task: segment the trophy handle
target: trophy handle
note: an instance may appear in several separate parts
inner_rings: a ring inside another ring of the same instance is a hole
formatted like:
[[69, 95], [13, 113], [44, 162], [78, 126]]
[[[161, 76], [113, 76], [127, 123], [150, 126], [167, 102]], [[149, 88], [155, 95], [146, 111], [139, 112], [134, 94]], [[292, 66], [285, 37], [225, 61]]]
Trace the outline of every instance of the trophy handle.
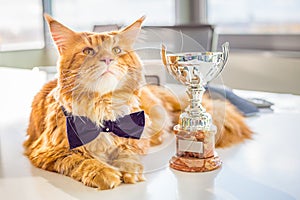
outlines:
[[162, 44], [161, 49], [161, 56], [163, 63], [165, 66], [166, 68], [167, 64], [166, 53], [166, 48], [164, 44]]
[[181, 81], [180, 78], [178, 78], [176, 74], [177, 74], [178, 66], [177, 60], [177, 56], [168, 57], [170, 58], [168, 59], [167, 60], [166, 47], [163, 43], [162, 45], [161, 52], [162, 63], [163, 61], [164, 66], [166, 69], [176, 80]]
[[228, 59], [229, 51], [229, 42], [224, 42], [226, 43], [222, 44], [223, 58], [223, 69], [226, 64]]

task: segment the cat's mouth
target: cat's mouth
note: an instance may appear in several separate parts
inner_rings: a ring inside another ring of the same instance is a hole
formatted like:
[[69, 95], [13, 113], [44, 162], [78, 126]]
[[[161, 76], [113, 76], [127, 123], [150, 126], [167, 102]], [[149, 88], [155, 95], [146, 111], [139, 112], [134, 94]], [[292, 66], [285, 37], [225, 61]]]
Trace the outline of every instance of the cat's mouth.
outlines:
[[106, 74], [116, 75], [114, 72], [108, 69], [106, 71], [101, 74], [101, 76], [108, 75]]

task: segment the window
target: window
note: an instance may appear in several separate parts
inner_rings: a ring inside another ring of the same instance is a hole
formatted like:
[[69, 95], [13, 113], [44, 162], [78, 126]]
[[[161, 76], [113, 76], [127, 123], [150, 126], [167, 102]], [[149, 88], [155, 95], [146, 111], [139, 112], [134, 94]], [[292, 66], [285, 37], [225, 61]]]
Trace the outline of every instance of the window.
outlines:
[[171, 25], [175, 24], [175, 0], [153, 0], [149, 1], [133, 0], [84, 0], [86, 1], [78, 0], [52, 0], [53, 15], [54, 17], [77, 31], [92, 31], [94, 25], [116, 24], [121, 25], [128, 25], [143, 15], [147, 16], [144, 25]]
[[0, 51], [18, 50], [25, 49], [30, 49], [43, 48], [44, 44], [43, 25], [42, 10], [42, 0], [25, 0], [27, 1], [13, 0], [8, 1], [6, 0], [0, 0], [0, 47]]
[[300, 34], [300, 0], [227, 0], [208, 0], [208, 19], [209, 23], [216, 24], [218, 25], [218, 32], [224, 34]]
[[219, 35], [219, 44], [229, 41], [232, 50], [243, 50], [284, 51], [290, 51], [299, 52], [300, 48], [299, 44], [300, 38], [300, 0], [284, 0], [286, 1], [277, 0], [207, 0], [208, 6], [208, 22], [216, 25], [216, 31]]

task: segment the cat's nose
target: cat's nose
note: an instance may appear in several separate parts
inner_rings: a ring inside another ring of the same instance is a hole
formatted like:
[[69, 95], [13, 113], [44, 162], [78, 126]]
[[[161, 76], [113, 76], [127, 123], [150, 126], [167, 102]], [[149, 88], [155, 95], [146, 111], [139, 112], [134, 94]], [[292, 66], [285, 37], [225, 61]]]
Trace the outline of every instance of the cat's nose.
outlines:
[[107, 65], [111, 65], [109, 64], [115, 59], [107, 58], [103, 58], [99, 60], [103, 62]]

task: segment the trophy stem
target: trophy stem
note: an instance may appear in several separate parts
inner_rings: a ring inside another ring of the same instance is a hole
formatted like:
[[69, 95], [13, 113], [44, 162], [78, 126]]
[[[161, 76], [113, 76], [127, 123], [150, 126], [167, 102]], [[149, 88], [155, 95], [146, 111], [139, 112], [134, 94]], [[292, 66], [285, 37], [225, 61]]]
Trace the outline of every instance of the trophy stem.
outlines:
[[205, 91], [205, 89], [202, 84], [189, 84], [187, 88], [187, 93], [190, 99], [190, 111], [192, 116], [198, 116], [202, 113], [206, 112], [205, 108], [201, 105], [202, 101], [202, 98]]
[[197, 81], [197, 83], [193, 83], [189, 84], [186, 91], [189, 97], [189, 100], [190, 104], [186, 107], [185, 112], [181, 113], [179, 125], [182, 130], [191, 131], [205, 130], [209, 130], [212, 124], [212, 121], [211, 116], [202, 105], [202, 98], [205, 91], [205, 89], [203, 85], [202, 85], [200, 81]]

